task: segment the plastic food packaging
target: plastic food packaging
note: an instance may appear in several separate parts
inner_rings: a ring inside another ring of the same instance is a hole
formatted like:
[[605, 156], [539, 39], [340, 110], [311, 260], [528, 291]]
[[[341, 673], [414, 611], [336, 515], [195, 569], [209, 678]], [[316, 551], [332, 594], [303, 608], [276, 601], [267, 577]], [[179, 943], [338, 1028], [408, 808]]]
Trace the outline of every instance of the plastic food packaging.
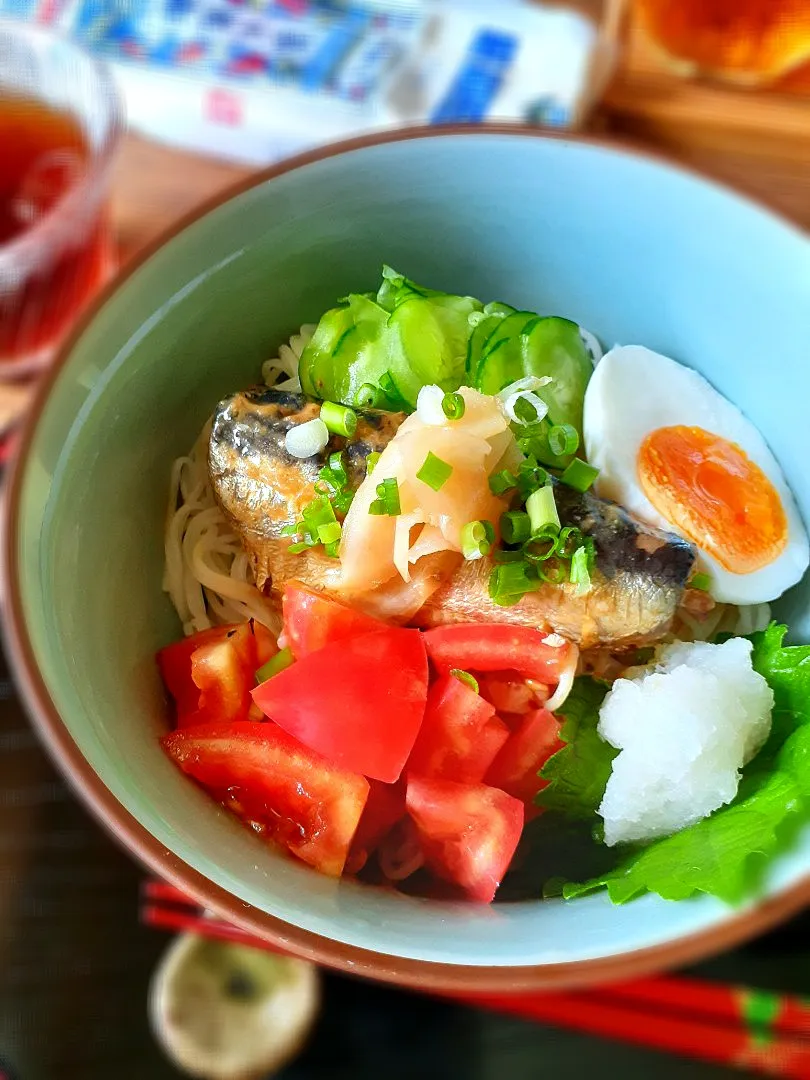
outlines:
[[131, 128], [171, 144], [258, 165], [335, 140], [407, 124], [500, 121], [573, 128], [582, 125], [615, 64], [619, 0], [577, 0], [548, 4], [510, 0], [367, 0], [150, 0], [135, 4], [120, 0], [37, 0], [0, 0], [33, 18], [56, 25], [111, 64], [124, 95]]

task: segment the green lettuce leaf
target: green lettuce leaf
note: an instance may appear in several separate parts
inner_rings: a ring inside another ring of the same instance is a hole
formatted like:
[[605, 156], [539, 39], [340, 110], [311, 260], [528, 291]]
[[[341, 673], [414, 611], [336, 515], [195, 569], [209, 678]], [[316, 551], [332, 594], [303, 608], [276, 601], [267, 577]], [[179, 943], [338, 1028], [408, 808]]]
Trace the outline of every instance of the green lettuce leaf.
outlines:
[[[685, 899], [697, 893], [711, 894], [731, 903], [738, 903], [758, 885], [766, 861], [788, 847], [800, 826], [810, 819], [810, 646], [783, 646], [786, 627], [773, 624], [766, 631], [753, 636], [753, 665], [767, 680], [775, 695], [772, 732], [766, 745], [744, 771], [737, 797], [731, 804], [687, 829], [641, 848], [630, 849], [616, 869], [582, 884], [567, 883], [562, 894], [568, 899], [606, 887], [613, 903], [623, 903], [648, 891], [670, 900]], [[593, 802], [593, 792], [588, 792], [587, 801]]]
[[589, 820], [593, 818], [601, 802], [610, 775], [612, 762], [619, 752], [600, 737], [597, 731], [600, 707], [609, 688], [587, 677], [577, 678], [561, 712], [563, 722], [559, 736], [566, 745], [549, 759], [540, 771], [540, 778], [548, 783], [534, 801], [547, 810], [563, 814], [570, 820]]

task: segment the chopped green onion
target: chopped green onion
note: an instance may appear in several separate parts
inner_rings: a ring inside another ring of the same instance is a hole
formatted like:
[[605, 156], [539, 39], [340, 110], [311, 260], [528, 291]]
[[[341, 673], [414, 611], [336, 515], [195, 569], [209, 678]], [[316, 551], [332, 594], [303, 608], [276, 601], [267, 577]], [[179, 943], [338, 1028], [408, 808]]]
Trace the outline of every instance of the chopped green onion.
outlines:
[[340, 404], [329, 401], [325, 401], [322, 405], [320, 416], [329, 431], [335, 434], [350, 438], [355, 434], [357, 427], [357, 415], [353, 410]]
[[374, 408], [377, 404], [379, 396], [379, 392], [377, 387], [370, 383], [364, 383], [357, 392], [355, 399], [356, 407], [363, 408]]
[[517, 486], [517, 478], [508, 470], [503, 470], [494, 474], [489, 477], [489, 487], [493, 494], [500, 497]]
[[524, 557], [533, 563], [544, 562], [553, 557], [557, 556], [557, 545], [558, 539], [556, 529], [552, 526], [548, 526], [544, 529], [540, 530], [523, 545], [523, 551]]
[[489, 554], [491, 550], [494, 536], [494, 531], [491, 523], [482, 521], [473, 521], [463, 527], [461, 537], [462, 554], [466, 560], [476, 560]]
[[315, 418], [309, 421], [291, 426], [285, 436], [285, 448], [287, 452], [291, 456], [301, 460], [317, 456], [325, 449], [329, 441], [329, 431], [324, 422], [319, 418]]
[[520, 511], [509, 511], [502, 515], [500, 521], [501, 535], [506, 544], [522, 544], [531, 537], [531, 525], [528, 513]]
[[452, 466], [429, 451], [424, 463], [416, 475], [418, 479], [437, 492], [443, 487], [454, 471]]
[[295, 659], [290, 648], [286, 648], [281, 650], [266, 663], [256, 671], [255, 676], [257, 684], [264, 682], [271, 678], [292, 665]]
[[571, 560], [570, 576], [570, 580], [576, 587], [576, 595], [582, 595], [590, 591], [591, 587], [591, 581], [589, 569], [589, 556], [587, 547], [583, 545], [575, 551]]
[[535, 491], [544, 486], [548, 481], [548, 473], [545, 469], [538, 465], [535, 459], [530, 457], [519, 465], [517, 483], [521, 496], [525, 500]]
[[299, 523], [286, 525], [280, 531], [280, 535], [284, 537], [291, 537], [299, 535]]
[[524, 561], [523, 553], [518, 550], [510, 550], [502, 548], [496, 548], [493, 554], [493, 559], [496, 564], [503, 564], [520, 562]]
[[332, 503], [335, 510], [341, 513], [345, 516], [348, 512], [354, 497], [354, 492], [347, 490], [332, 498]]
[[319, 483], [315, 483], [315, 491], [320, 495], [334, 496], [347, 494], [345, 490], [348, 483], [348, 475], [344, 459], [343, 453], [339, 451], [330, 454], [327, 465], [319, 471]]
[[347, 482], [348, 478], [343, 451], [336, 451], [329, 455], [328, 462], [328, 468], [340, 481], [343, 485]]
[[538, 418], [538, 410], [529, 398], [525, 396], [520, 395], [516, 396], [512, 404], [512, 409], [517, 420], [524, 424], [530, 424], [536, 422]]
[[553, 524], [559, 529], [560, 523], [555, 500], [553, 487], [548, 485], [533, 492], [527, 499], [526, 507], [530, 520], [533, 534], [547, 525]]
[[574, 553], [583, 541], [583, 534], [579, 528], [573, 526], [569, 526], [560, 530], [556, 545], [557, 554], [564, 559], [571, 559]]
[[578, 431], [570, 424], [553, 425], [548, 435], [549, 447], [553, 455], [560, 458], [576, 453], [580, 441]]
[[340, 540], [342, 529], [340, 523], [336, 521], [328, 524], [319, 526], [318, 531], [318, 538], [321, 543], [325, 545], [329, 545]]
[[446, 417], [451, 420], [460, 420], [465, 415], [466, 407], [464, 399], [460, 393], [446, 393], [442, 400], [442, 409]]
[[371, 474], [375, 467], [381, 456], [381, 452], [373, 452], [368, 454], [366, 462], [367, 474]]
[[578, 458], [574, 458], [563, 472], [561, 478], [562, 482], [581, 493], [586, 492], [592, 485], [599, 474], [598, 469]]
[[469, 673], [460, 669], [451, 669], [450, 674], [471, 689], [474, 693], [479, 694], [479, 685], [477, 680]]
[[705, 573], [697, 573], [688, 583], [688, 587], [694, 589], [702, 591], [708, 591], [710, 587], [711, 583], [710, 575]]
[[569, 573], [567, 565], [559, 559], [552, 559], [544, 563], [538, 570], [538, 575], [542, 581], [550, 584], [557, 585], [562, 584], [567, 578]]
[[397, 480], [393, 478], [387, 478], [376, 488], [378, 497], [371, 505], [369, 509], [369, 514], [379, 516], [388, 516], [395, 517], [401, 515], [401, 506]]
[[537, 587], [537, 582], [532, 580], [528, 575], [526, 562], [510, 562], [497, 565], [493, 568], [489, 581], [489, 594], [491, 599], [500, 606], [510, 606], [516, 603], [525, 595]]
[[317, 535], [319, 527], [323, 525], [328, 525], [336, 521], [334, 509], [330, 501], [325, 495], [321, 495], [308, 504], [302, 512], [304, 523], [310, 533]]
[[512, 429], [517, 439], [519, 449], [528, 458], [532, 459], [536, 462], [545, 461], [551, 457], [548, 445], [548, 435], [549, 426], [547, 422], [537, 424], [528, 425], [519, 431]]
[[339, 539], [329, 543], [324, 544], [324, 549], [325, 553], [328, 557], [337, 558], [339, 557], [340, 540]]

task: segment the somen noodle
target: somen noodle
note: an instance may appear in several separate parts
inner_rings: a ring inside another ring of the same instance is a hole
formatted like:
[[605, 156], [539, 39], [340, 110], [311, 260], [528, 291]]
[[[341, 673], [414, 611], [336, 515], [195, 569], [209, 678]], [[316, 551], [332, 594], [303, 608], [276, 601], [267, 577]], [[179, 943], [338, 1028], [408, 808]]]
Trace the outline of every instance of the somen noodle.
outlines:
[[[216, 502], [209, 478], [208, 447], [212, 423], [209, 418], [189, 453], [175, 460], [171, 470], [165, 530], [165, 564], [163, 584], [183, 624], [184, 634], [188, 635], [214, 626], [256, 618], [277, 635], [280, 631], [280, 620], [274, 608], [256, 587], [252, 567], [235, 531]], [[269, 386], [291, 391], [300, 390], [298, 367], [300, 356], [315, 328], [305, 325], [287, 344], [281, 346], [278, 356], [265, 362], [262, 368], [263, 381]]]

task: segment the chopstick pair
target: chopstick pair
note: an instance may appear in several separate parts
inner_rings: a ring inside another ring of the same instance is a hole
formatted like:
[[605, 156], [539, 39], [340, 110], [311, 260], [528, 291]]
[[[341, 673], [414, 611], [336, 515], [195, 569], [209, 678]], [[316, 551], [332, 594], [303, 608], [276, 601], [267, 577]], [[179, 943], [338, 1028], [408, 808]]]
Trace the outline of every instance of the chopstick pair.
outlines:
[[[473, 1006], [656, 1050], [790, 1080], [810, 1080], [810, 1004], [794, 996], [776, 994], [740, 986], [676, 977], [658, 977], [570, 993], [502, 994], [444, 994], [439, 996]], [[247, 932], [201, 910], [197, 904], [172, 885], [150, 880], [144, 884], [140, 918], [144, 924], [163, 930], [193, 932], [209, 938], [249, 945], [272, 951], [272, 947]]]

